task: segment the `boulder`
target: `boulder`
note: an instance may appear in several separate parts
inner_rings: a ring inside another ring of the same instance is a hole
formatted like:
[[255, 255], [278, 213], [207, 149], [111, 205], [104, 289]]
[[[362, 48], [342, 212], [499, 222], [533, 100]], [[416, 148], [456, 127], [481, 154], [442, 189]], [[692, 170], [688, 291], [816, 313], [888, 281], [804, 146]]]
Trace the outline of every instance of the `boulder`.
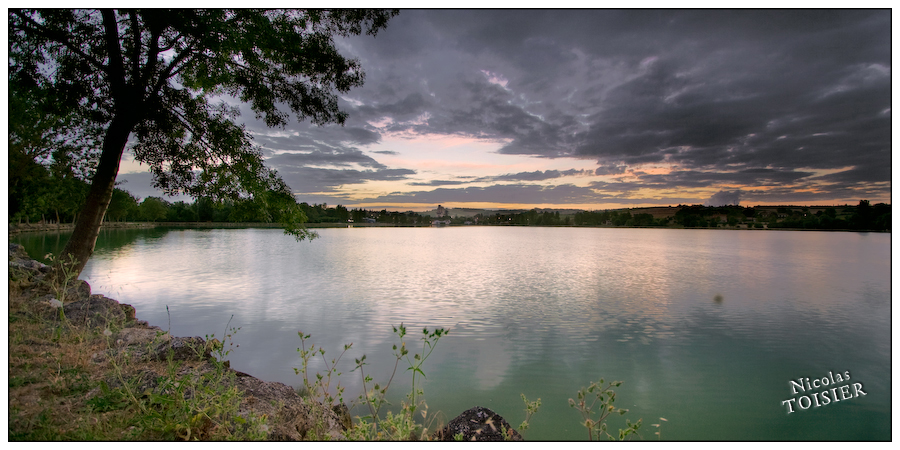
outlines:
[[455, 441], [461, 437], [463, 441], [523, 441], [522, 436], [503, 418], [489, 409], [477, 406], [462, 413], [433, 435], [432, 439], [440, 441]]
[[[90, 299], [91, 295], [91, 289], [89, 284], [82, 280], [75, 279], [68, 282], [64, 302], [73, 302]], [[117, 301], [109, 299], [117, 303]]]
[[122, 329], [116, 336], [116, 344], [127, 346], [136, 345], [149, 345], [157, 342], [170, 340], [171, 336], [157, 327], [152, 328], [136, 327]]
[[14, 243], [8, 243], [9, 253], [9, 257], [12, 261], [12, 259], [31, 259], [27, 253], [22, 245]]
[[13, 243], [8, 244], [9, 253], [8, 266], [11, 274], [15, 272], [23, 274], [28, 278], [30, 278], [51, 272], [50, 267], [37, 261], [32, 260], [27, 253], [22, 245]]
[[267, 439], [273, 441], [295, 441], [314, 438], [323, 439], [338, 440], [342, 438], [342, 433], [349, 425], [348, 418], [336, 413], [335, 409], [344, 409], [339, 407], [329, 408], [314, 401], [300, 397], [293, 388], [278, 382], [266, 382], [251, 376], [238, 376], [236, 380], [237, 387], [243, 394], [244, 398], [241, 404], [239, 414], [246, 417], [251, 412], [257, 416], [265, 415], [277, 419], [271, 422], [276, 424], [269, 432]]
[[126, 319], [126, 315], [118, 302], [102, 295], [90, 295], [88, 298], [69, 303], [64, 306], [64, 313], [69, 322], [75, 325], [80, 325], [90, 327], [99, 327], [104, 328], [110, 323], [124, 323]]
[[174, 361], [195, 361], [208, 360], [211, 356], [210, 349], [203, 338], [197, 337], [174, 337], [169, 340], [158, 345], [150, 354], [150, 360], [164, 361], [170, 358]]

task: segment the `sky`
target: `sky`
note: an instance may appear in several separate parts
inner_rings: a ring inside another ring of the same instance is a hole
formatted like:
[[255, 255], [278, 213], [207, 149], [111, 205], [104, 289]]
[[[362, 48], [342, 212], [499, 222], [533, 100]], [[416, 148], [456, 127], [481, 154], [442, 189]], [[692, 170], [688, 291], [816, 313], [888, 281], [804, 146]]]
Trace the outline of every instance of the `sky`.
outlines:
[[[541, 208], [610, 209], [684, 204], [819, 205], [891, 202], [891, 10], [549, 10], [401, 10], [377, 36], [361, 36], [336, 40], [341, 53], [362, 62], [366, 84], [340, 95], [339, 106], [350, 115], [344, 126], [295, 122], [281, 130], [268, 128], [244, 105], [241, 119], [263, 151], [268, 165], [277, 170], [302, 202], [374, 209], [426, 211], [438, 206], [496, 209]], [[119, 175], [120, 187], [140, 196], [161, 195], [150, 187], [150, 173], [126, 157]]]

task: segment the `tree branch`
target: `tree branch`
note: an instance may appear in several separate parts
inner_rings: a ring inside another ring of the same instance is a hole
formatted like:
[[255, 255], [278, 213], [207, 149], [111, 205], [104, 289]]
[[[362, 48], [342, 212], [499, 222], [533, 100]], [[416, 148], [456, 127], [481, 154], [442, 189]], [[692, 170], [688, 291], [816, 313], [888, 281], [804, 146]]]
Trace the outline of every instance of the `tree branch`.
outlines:
[[160, 75], [160, 77], [157, 81], [150, 95], [152, 96], [156, 96], [162, 88], [164, 83], [177, 72], [173, 72], [174, 67], [184, 61], [191, 53], [195, 43], [191, 42], [183, 49], [163, 71]]
[[129, 13], [132, 31], [132, 39], [134, 43], [134, 47], [132, 51], [131, 61], [132, 69], [132, 81], [138, 88], [142, 88], [140, 69], [140, 58], [142, 45], [141, 40], [140, 24], [137, 15], [136, 11], [132, 9]]
[[119, 45], [118, 28], [114, 12], [108, 8], [101, 11], [105, 30], [105, 38], [109, 61], [109, 68], [108, 72], [112, 91], [117, 107], [124, 106], [120, 104], [125, 94], [125, 72], [123, 59], [120, 46]]
[[215, 146], [203, 136], [207, 133], [198, 132], [191, 124], [190, 120], [181, 112], [176, 108], [171, 108], [170, 110], [179, 120], [182, 124], [191, 134], [193, 139], [195, 139], [206, 151], [207, 161], [203, 161], [204, 165], [209, 165], [209, 163], [215, 163], [216, 159], [220, 160], [220, 164], [224, 165], [230, 168], [231, 166], [223, 155], [217, 154]]
[[[154, 29], [151, 33], [146, 63], [143, 76], [141, 78], [141, 87], [145, 86], [150, 83], [151, 78], [155, 72], [158, 62], [158, 56], [160, 52], [159, 43], [158, 41], [161, 33]], [[144, 93], [147, 95], [155, 95], [156, 91], [152, 93]]]
[[108, 68], [101, 64], [98, 60], [87, 54], [74, 44], [67, 39], [60, 33], [49, 30], [26, 15], [21, 11], [15, 11], [15, 14], [21, 19], [29, 24], [29, 28], [23, 25], [17, 28], [23, 31], [30, 31], [44, 37], [53, 42], [55, 42], [64, 46], [84, 59], [95, 68], [100, 71], [108, 73]]

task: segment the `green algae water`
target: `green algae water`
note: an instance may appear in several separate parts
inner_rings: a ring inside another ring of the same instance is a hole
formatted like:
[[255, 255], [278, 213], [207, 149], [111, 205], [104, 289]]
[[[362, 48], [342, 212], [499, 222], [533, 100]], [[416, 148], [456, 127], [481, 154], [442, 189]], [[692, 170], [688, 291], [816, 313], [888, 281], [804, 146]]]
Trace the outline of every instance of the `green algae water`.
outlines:
[[[524, 419], [523, 393], [530, 399], [542, 398], [542, 405], [524, 435], [527, 440], [586, 440], [579, 413], [567, 404], [580, 388], [600, 378], [622, 380], [615, 405], [631, 410], [623, 417], [610, 417], [609, 429], [624, 428], [624, 420], [643, 418], [642, 439], [656, 440], [654, 423], [662, 423], [662, 440], [889, 440], [891, 436], [891, 336], [890, 233], [492, 227], [322, 229], [312, 242], [297, 242], [277, 229], [111, 230], [102, 232], [95, 254], [82, 274], [94, 291], [133, 305], [139, 318], [181, 336], [223, 335], [228, 321], [238, 328], [231, 366], [265, 380], [299, 386], [298, 330], [312, 335], [310, 342], [324, 347], [330, 360], [348, 343], [354, 343], [339, 367], [347, 401], [361, 393], [360, 373], [352, 371], [354, 358], [367, 354], [366, 373], [384, 383], [392, 370], [393, 325], [405, 324], [411, 331], [408, 345], [413, 344], [417, 327], [451, 329], [424, 366], [429, 425], [435, 426], [476, 405], [491, 408], [515, 426]], [[36, 234], [13, 237], [35, 257], [61, 250], [66, 235]], [[403, 374], [390, 386], [395, 406], [409, 388], [409, 374]]]

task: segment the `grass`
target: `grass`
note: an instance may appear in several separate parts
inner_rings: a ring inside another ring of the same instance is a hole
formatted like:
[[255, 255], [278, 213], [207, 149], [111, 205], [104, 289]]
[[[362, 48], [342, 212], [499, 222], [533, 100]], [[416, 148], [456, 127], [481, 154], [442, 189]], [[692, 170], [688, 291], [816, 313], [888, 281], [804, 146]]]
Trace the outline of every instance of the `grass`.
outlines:
[[[145, 349], [118, 346], [112, 338], [127, 324], [111, 320], [105, 329], [75, 326], [41, 297], [48, 291], [58, 291], [31, 278], [27, 272], [10, 273], [9, 290], [9, 441], [216, 440], [260, 440], [266, 437], [268, 426], [265, 418], [240, 411], [242, 396], [235, 384], [235, 371], [228, 370], [222, 359], [212, 358], [177, 362], [170, 356], [158, 361], [150, 361], [135, 355], [148, 352], [153, 343], [147, 343]], [[224, 346], [220, 344], [212, 350], [225, 357]], [[199, 357], [207, 349], [197, 349]]]

